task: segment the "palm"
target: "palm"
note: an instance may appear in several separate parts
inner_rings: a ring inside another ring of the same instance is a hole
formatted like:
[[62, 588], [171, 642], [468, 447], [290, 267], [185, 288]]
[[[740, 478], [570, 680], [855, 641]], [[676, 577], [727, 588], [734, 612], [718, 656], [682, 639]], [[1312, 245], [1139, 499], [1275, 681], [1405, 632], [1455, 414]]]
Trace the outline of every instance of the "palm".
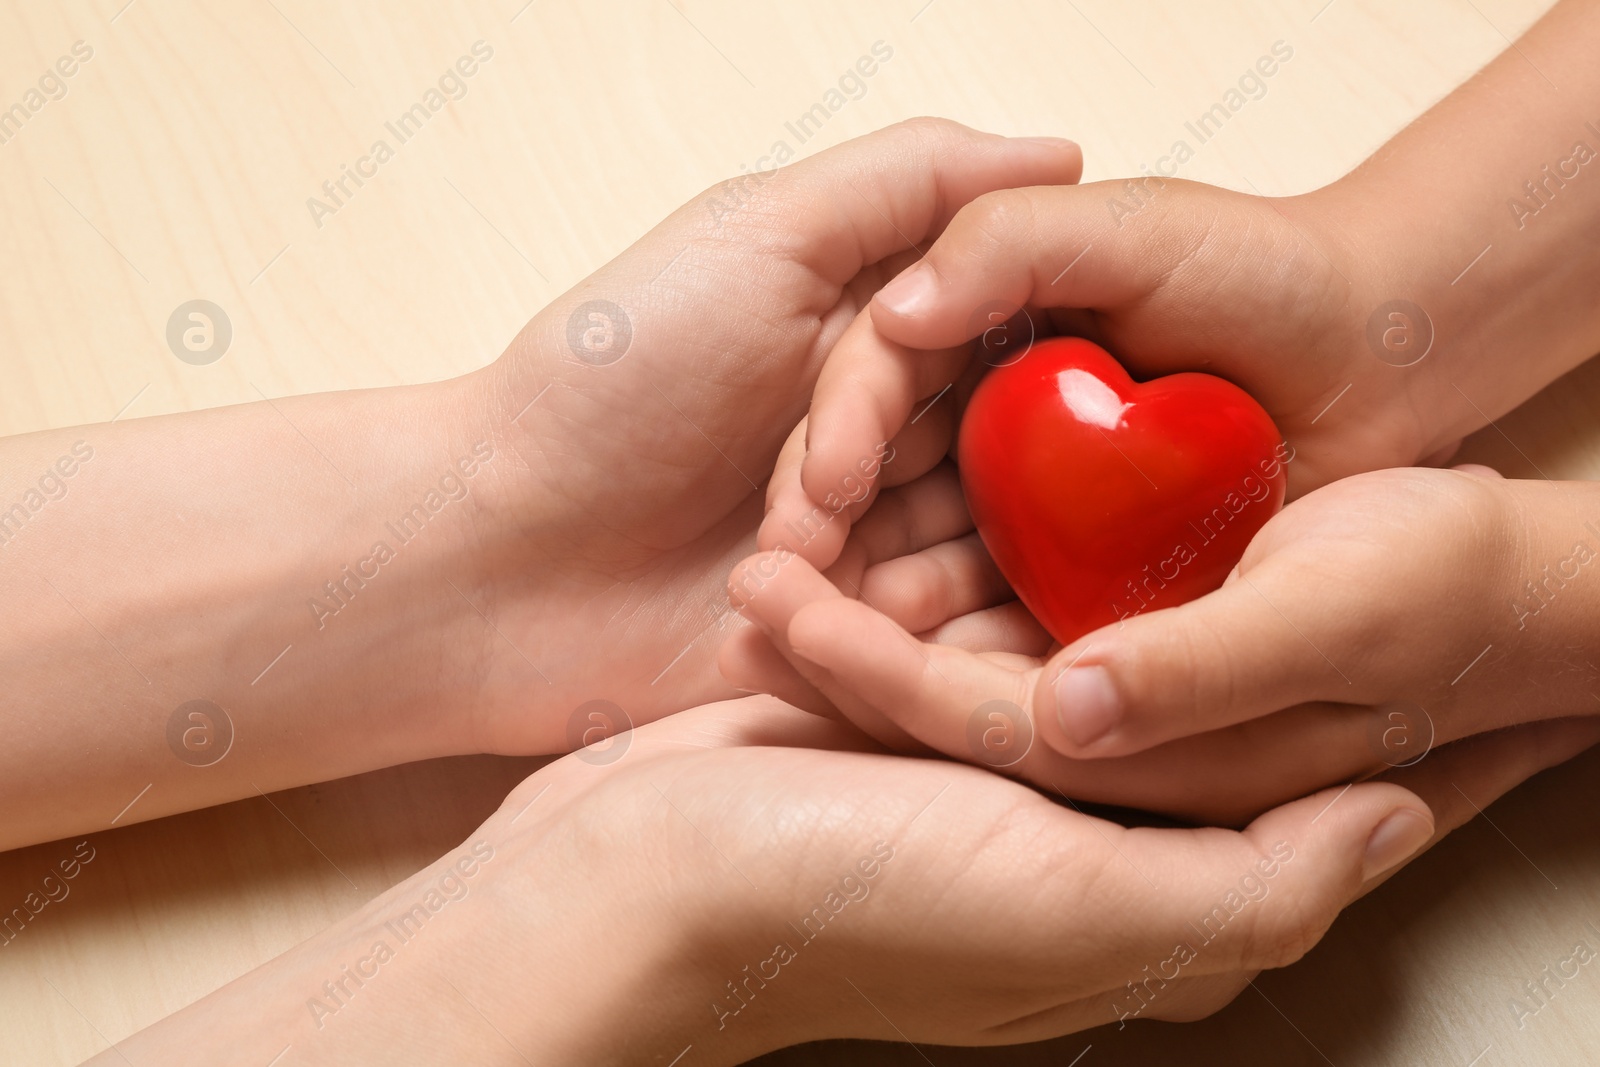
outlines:
[[[499, 849], [490, 885], [501, 953], [521, 961], [541, 958], [538, 940], [522, 943], [528, 871], [592, 871], [632, 912], [669, 908], [673, 927], [704, 932], [660, 991], [660, 1015], [690, 1020], [673, 1049], [692, 1042], [697, 1055], [725, 1063], [729, 1046], [763, 1025], [762, 1008], [781, 1003], [783, 1020], [826, 1020], [752, 1039], [767, 1047], [817, 1037], [858, 1036], [967, 1045], [1039, 1040], [1115, 1020], [1121, 1012], [1171, 1020], [1200, 1017], [1226, 1004], [1257, 970], [1289, 963], [1310, 947], [1363, 882], [1362, 857], [1371, 827], [1398, 803], [1415, 807], [1418, 800], [1389, 784], [1370, 783], [1311, 797], [1268, 813], [1246, 830], [1128, 828], [1078, 812], [987, 771], [946, 762], [893, 757], [841, 725], [759, 697], [696, 708], [636, 731], [624, 756], [599, 768], [577, 756], [556, 762], [523, 783], [479, 832]], [[1483, 800], [1587, 743], [1594, 731], [1551, 728], [1444, 755], [1430, 773], [1399, 776], [1432, 806], [1441, 832], [1477, 813], [1449, 781]], [[1126, 983], [1146, 964], [1169, 958], [1178, 939], [1268, 853], [1294, 856], [1231, 925], [1147, 1005], [1129, 996]], [[750, 1009], [728, 991], [745, 963], [766, 973]], [[776, 940], [788, 945], [798, 964], [765, 963]], [[496, 984], [509, 1000], [497, 1010], [518, 1014], [517, 982]], [[673, 857], [670, 883], [662, 883], [661, 856]], [[741, 1061], [758, 1049], [739, 1045]]]
[[[532, 692], [569, 709], [596, 697], [617, 702], [634, 722], [730, 693], [712, 664], [719, 630], [727, 626], [723, 581], [731, 564], [754, 543], [764, 484], [785, 437], [804, 413], [827, 352], [879, 286], [918, 254], [912, 243], [938, 231], [960, 204], [1008, 180], [1071, 181], [1079, 165], [1076, 149], [1021, 145], [942, 123], [911, 123], [844, 146], [767, 178], [741, 206], [715, 219], [699, 197], [534, 319], [486, 376], [497, 433], [517, 458], [518, 477], [501, 485], [491, 522], [507, 527], [525, 564], [492, 576], [500, 623], [549, 681]], [[519, 708], [490, 722], [484, 744], [499, 750], [563, 750], [559, 715], [531, 721]], [[577, 316], [579, 332], [597, 300], [613, 343], [600, 353], [573, 345], [569, 323]], [[590, 670], [561, 678], [560, 663], [589, 662], [597, 642], [616, 666], [599, 678]]]
[[[643, 289], [611, 276], [639, 270], [635, 259], [603, 271], [584, 288], [609, 293], [631, 318], [633, 341], [615, 364], [591, 366], [567, 352], [506, 367], [510, 395], [542, 396], [518, 424], [524, 434], [514, 446], [520, 455], [548, 461], [535, 469], [540, 497], [566, 502], [565, 522], [540, 517], [526, 529], [527, 552], [570, 578], [561, 598], [597, 624], [599, 636], [625, 665], [596, 696], [615, 701], [636, 721], [730, 693], [709, 667], [719, 635], [730, 621], [723, 587], [730, 565], [751, 549], [762, 514], [762, 488], [789, 427], [801, 418], [826, 351], [894, 264], [871, 264], [840, 285], [810, 268], [749, 246], [733, 253], [693, 241], [676, 257], [667, 240], [643, 259], [647, 268], [673, 261], [660, 279]], [[530, 596], [515, 626], [550, 660], [576, 658], [581, 647], [562, 648], [564, 636], [579, 632], [565, 612], [552, 619], [548, 601]], [[760, 277], [763, 285], [735, 286], [714, 308], [688, 306], [674, 279], [694, 288], [696, 274], [711, 271], [736, 279]], [[529, 328], [534, 338], [546, 331], [542, 315]], [[583, 646], [596, 641], [595, 628], [584, 626]]]

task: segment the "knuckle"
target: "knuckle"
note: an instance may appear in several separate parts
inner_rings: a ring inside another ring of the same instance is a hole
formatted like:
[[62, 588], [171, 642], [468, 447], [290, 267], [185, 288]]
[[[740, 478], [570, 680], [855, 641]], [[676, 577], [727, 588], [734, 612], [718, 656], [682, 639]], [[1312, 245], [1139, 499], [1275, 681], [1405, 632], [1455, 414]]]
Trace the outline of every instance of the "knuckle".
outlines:
[[1230, 714], [1240, 699], [1240, 667], [1237, 661], [1237, 649], [1217, 630], [1204, 626], [1189, 626], [1182, 631], [1184, 663], [1188, 666], [1192, 680], [1191, 705], [1194, 714], [1203, 723], [1212, 723]]
[[907, 139], [920, 147], [937, 148], [955, 141], [969, 140], [974, 132], [968, 127], [949, 119], [935, 116], [915, 116], [901, 121], [889, 127], [886, 133], [891, 136]]
[[1334, 919], [1315, 899], [1300, 896], [1277, 902], [1278, 906], [1264, 911], [1250, 930], [1245, 957], [1247, 965], [1264, 969], [1285, 967], [1297, 962], [1319, 943]]
[[1014, 246], [1020, 237], [1032, 231], [1035, 219], [1035, 204], [1030, 193], [1022, 188], [991, 191], [978, 197], [959, 211], [952, 226], [963, 239], [963, 244], [975, 250], [1000, 250]]
[[1136, 640], [1128, 643], [1130, 653], [1119, 674], [1140, 691], [1130, 694], [1137, 707], [1169, 708], [1173, 719], [1188, 718], [1190, 732], [1209, 729], [1231, 710], [1239, 698], [1240, 667], [1235, 647], [1220, 631], [1189, 615], [1193, 610], [1181, 608], [1156, 613], [1132, 624], [1149, 626], [1161, 638], [1153, 643]]

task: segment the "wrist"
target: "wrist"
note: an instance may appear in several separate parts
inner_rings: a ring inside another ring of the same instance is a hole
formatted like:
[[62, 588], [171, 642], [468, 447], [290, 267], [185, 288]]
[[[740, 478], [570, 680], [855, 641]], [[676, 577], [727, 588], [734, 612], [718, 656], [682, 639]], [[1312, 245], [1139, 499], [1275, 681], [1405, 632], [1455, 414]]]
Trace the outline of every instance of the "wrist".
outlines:
[[[1600, 11], [1587, 4], [1560, 4], [1515, 46], [1386, 144], [1368, 161], [1318, 194], [1343, 221], [1338, 235], [1352, 247], [1365, 279], [1357, 282], [1357, 313], [1377, 315], [1389, 302], [1409, 301], [1415, 321], [1403, 324], [1429, 339], [1404, 353], [1419, 360], [1391, 374], [1429, 424], [1433, 445], [1447, 445], [1505, 413], [1600, 349], [1600, 307], [1593, 299], [1594, 278], [1600, 271], [1600, 245], [1571, 239], [1600, 225], [1600, 75], [1578, 43], [1600, 34]], [[1563, 86], [1562, 100], [1548, 99], [1546, 76]], [[1397, 365], [1395, 354], [1376, 350], [1377, 359]]]
[[[731, 1014], [718, 1004], [747, 972], [749, 946], [773, 935], [759, 892], [731, 868], [726, 856], [707, 846], [703, 831], [721, 837], [709, 809], [662, 801], [676, 791], [669, 776], [638, 772], [637, 758], [632, 767], [613, 772], [568, 760], [519, 788], [480, 832], [481, 837], [506, 840], [503, 866], [453, 934], [461, 952], [473, 960], [483, 1008], [525, 1053], [537, 1048], [536, 1061], [606, 1064], [671, 1063], [692, 1045], [695, 1063], [731, 1066], [798, 1040], [791, 1019], [763, 1013]], [[502, 829], [530, 803], [546, 787], [545, 823]], [[571, 784], [599, 776], [608, 778], [565, 807], [563, 795]], [[540, 871], [536, 886], [520, 874]]]
[[549, 336], [548, 311], [533, 320], [495, 363], [457, 381], [466, 424], [481, 427], [497, 458], [474, 493], [475, 560], [456, 584], [484, 611], [477, 624], [495, 642], [485, 653], [474, 716], [472, 750], [511, 753], [567, 752], [596, 737], [594, 710], [620, 730], [694, 705], [734, 696], [716, 669], [716, 650], [733, 614], [726, 600], [726, 575], [748, 549], [760, 511], [731, 515], [712, 532], [686, 540], [679, 521], [692, 529], [705, 521], [700, 508], [683, 508], [649, 475], [651, 438], [630, 425], [629, 400], [611, 390], [636, 388], [645, 367], [590, 365], [568, 352], [566, 338]]
[[[1336, 224], [1326, 228], [1343, 248], [1352, 270], [1351, 325], [1358, 358], [1389, 380], [1389, 388], [1407, 396], [1424, 432], [1419, 455], [1427, 455], [1484, 426], [1584, 360], [1600, 346], [1600, 322], [1581, 278], [1573, 275], [1571, 252], [1520, 237], [1502, 219], [1506, 197], [1480, 190], [1418, 189], [1415, 174], [1396, 175], [1391, 165], [1368, 165], [1313, 195]], [[1471, 236], [1442, 240], [1445, 232]]]
[[[409, 544], [400, 542], [387, 527], [421, 498], [456, 453], [440, 389], [419, 387], [297, 397], [42, 435], [19, 447], [75, 456], [70, 521], [50, 536], [6, 546], [52, 580], [55, 590], [46, 601], [14, 582], [4, 636], [13, 658], [11, 694], [25, 722], [0, 769], [0, 798], [26, 814], [0, 830], [3, 848], [99, 826], [123, 809], [127, 823], [460, 750], [449, 708], [471, 703], [458, 684], [476, 650], [441, 640], [467, 610], [437, 592], [470, 541], [463, 501], [450, 501]], [[84, 747], [84, 729], [100, 741]]]
[[[696, 1063], [731, 1066], [777, 1046], [752, 1025], [737, 1043], [704, 1041], [708, 1012], [695, 996], [712, 982], [710, 898], [682, 888], [698, 873], [690, 862], [673, 864], [674, 900], [664, 900], [658, 867], [646, 872], [639, 861], [648, 848], [618, 849], [615, 835], [572, 823], [566, 808], [551, 826], [508, 826], [499, 816], [445, 856], [361, 907], [356, 913], [123, 1042], [92, 1062], [268, 1062], [291, 1044], [298, 1063], [364, 1067], [403, 1062], [475, 1063], [493, 1067], [522, 1067], [528, 1062], [610, 1065], [671, 1061], [693, 1043]], [[524, 811], [533, 795], [525, 788], [513, 793], [504, 812]]]

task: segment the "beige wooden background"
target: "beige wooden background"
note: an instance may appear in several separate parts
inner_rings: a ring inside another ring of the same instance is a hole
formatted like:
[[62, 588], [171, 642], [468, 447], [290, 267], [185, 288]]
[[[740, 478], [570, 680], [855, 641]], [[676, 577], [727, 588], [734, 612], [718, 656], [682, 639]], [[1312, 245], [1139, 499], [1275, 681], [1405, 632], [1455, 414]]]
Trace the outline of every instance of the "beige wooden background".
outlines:
[[[1293, 46], [1293, 61], [1184, 168], [1183, 176], [1270, 194], [1300, 192], [1338, 176], [1502, 48], [1547, 6], [1547, 0], [825, 0], [687, 0], [320, 3], [312, 0], [103, 0], [55, 5], [12, 0], [0, 9], [0, 108], [16, 102], [80, 39], [94, 54], [0, 151], [0, 432], [12, 433], [324, 390], [442, 378], [488, 362], [527, 317], [705, 186], [755, 162], [877, 40], [895, 54], [802, 152], [920, 113], [935, 113], [1006, 133], [1071, 135], [1085, 146], [1088, 179], [1126, 174], [1155, 159], [1276, 40]], [[787, 1050], [771, 1063], [877, 1062], [1111, 1064], [1550, 1064], [1600, 1060], [1600, 975], [1586, 969], [1519, 1030], [1506, 1002], [1600, 923], [1600, 758], [1586, 758], [1534, 781], [1350, 913], [1311, 957], [1200, 1025], [1102, 1029], [1030, 1049], [990, 1051], [853, 1046]], [[406, 767], [94, 835], [95, 860], [0, 956], [0, 1064], [73, 1064], [300, 940], [457, 842], [536, 761], [478, 758]], [[1531, 473], [1518, 447], [1554, 476], [1600, 476], [1600, 375], [1592, 364], [1474, 441], [1472, 451], [1514, 473]], [[305, 205], [479, 39], [494, 49], [466, 89], [319, 227]], [[194, 297], [219, 303], [234, 325], [231, 350], [208, 367], [179, 362], [163, 341], [171, 310]], [[71, 847], [56, 843], [0, 855], [0, 907], [20, 900]]]

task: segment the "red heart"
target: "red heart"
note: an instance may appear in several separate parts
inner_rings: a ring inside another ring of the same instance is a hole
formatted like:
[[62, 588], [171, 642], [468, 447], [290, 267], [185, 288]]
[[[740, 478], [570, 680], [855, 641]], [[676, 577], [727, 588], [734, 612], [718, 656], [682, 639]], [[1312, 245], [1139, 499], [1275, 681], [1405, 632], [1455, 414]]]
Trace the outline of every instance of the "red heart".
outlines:
[[1187, 372], [1137, 384], [1108, 352], [1085, 339], [1055, 338], [1035, 343], [1012, 362], [987, 373], [971, 398], [961, 424], [958, 458], [966, 500], [983, 542], [1003, 574], [1033, 615], [1064, 645], [1104, 625], [1156, 608], [1173, 607], [1219, 588], [1261, 526], [1281, 507], [1285, 490], [1284, 465], [1293, 457], [1267, 413], [1241, 389], [1217, 377]]

